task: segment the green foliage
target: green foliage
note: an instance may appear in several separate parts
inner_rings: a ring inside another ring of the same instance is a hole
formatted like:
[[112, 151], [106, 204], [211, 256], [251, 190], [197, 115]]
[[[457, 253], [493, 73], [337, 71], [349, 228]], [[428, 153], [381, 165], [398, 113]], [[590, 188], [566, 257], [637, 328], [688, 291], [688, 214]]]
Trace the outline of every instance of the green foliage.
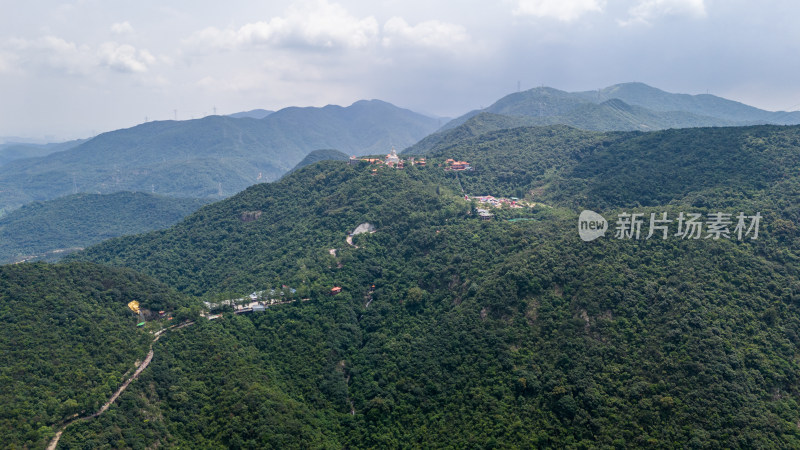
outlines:
[[201, 207], [206, 201], [198, 199], [176, 199], [144, 193], [122, 192], [108, 195], [94, 194], [77, 194], [45, 202], [35, 202], [13, 211], [0, 219], [0, 262], [10, 262], [35, 255], [41, 259], [54, 260], [64, 256], [62, 249], [83, 248], [110, 238], [124, 235], [140, 233], [168, 227]]
[[[134, 236], [109, 240], [79, 256], [116, 265], [125, 265], [157, 276], [182, 290], [199, 295], [231, 291], [245, 293], [283, 284], [298, 287], [307, 286], [314, 292], [327, 292], [337, 280], [327, 266], [333, 265], [327, 249], [341, 248], [342, 258], [349, 258], [353, 250], [345, 242], [346, 235], [362, 222], [369, 222], [391, 234], [398, 230], [406, 230], [424, 223], [444, 223], [451, 218], [466, 215], [470, 206], [447, 192], [453, 192], [455, 180], [441, 177], [434, 168], [398, 170], [382, 167], [375, 175], [366, 167], [326, 161], [306, 167], [278, 182], [253, 186], [229, 201], [209, 205], [153, 240], [154, 235]], [[242, 212], [260, 212], [256, 221], [242, 221]], [[450, 187], [437, 193], [435, 187], [439, 184]]]
[[128, 270], [106, 268], [86, 263], [55, 265], [37, 263], [0, 266], [0, 394], [0, 440], [5, 447], [18, 448], [43, 447], [54, 432], [54, 426], [75, 414], [87, 414], [97, 410], [119, 386], [136, 361], [144, 358], [152, 337], [136, 328], [137, 318], [125, 305], [132, 300], [138, 300], [143, 308], [171, 310], [187, 302], [185, 297], [152, 280]]
[[[229, 199], [204, 208], [168, 230], [106, 242], [74, 257], [133, 267], [192, 294], [243, 293], [281, 284], [298, 286], [309, 299], [243, 317], [228, 315], [159, 340], [154, 364], [105, 417], [69, 428], [62, 439], [67, 447], [350, 447], [354, 448], [435, 447], [637, 447], [791, 448], [800, 446], [800, 368], [798, 364], [800, 313], [800, 205], [800, 126], [675, 130], [647, 133], [595, 133], [557, 126], [492, 131], [434, 151], [427, 167], [398, 170], [328, 161], [308, 166], [275, 183], [255, 186]], [[610, 236], [587, 244], [577, 237], [577, 214], [583, 208], [595, 208], [609, 218], [622, 211], [651, 212], [762, 212], [764, 225], [758, 240], [617, 240]], [[500, 210], [493, 221], [480, 221], [460, 194], [461, 185], [470, 195], [524, 196], [550, 205], [527, 211], [529, 220], [510, 222]], [[476, 170], [457, 174], [436, 167], [446, 156], [470, 161]], [[376, 232], [357, 235], [349, 246], [344, 237], [363, 221], [377, 225]], [[242, 221], [242, 212], [261, 212], [257, 220]], [[328, 295], [333, 285], [343, 287], [340, 295]]]
[[38, 157], [47, 155], [55, 152], [67, 150], [86, 141], [84, 140], [75, 140], [61, 143], [41, 144], [18, 144], [12, 143], [0, 144], [0, 166], [8, 162], [19, 159]]
[[336, 161], [349, 161], [349, 155], [334, 149], [322, 149], [320, 150], [315, 150], [310, 153], [290, 171], [284, 176], [285, 176], [301, 168], [315, 163], [321, 161], [331, 160]]

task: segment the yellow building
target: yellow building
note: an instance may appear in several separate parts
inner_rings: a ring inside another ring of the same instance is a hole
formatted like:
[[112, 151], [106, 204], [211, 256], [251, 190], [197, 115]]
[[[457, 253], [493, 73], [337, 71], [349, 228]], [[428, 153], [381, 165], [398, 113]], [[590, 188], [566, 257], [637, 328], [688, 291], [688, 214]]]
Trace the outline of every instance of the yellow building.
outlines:
[[129, 302], [127, 305], [134, 313], [138, 314], [140, 313], [140, 309], [139, 302], [134, 300], [134, 301]]

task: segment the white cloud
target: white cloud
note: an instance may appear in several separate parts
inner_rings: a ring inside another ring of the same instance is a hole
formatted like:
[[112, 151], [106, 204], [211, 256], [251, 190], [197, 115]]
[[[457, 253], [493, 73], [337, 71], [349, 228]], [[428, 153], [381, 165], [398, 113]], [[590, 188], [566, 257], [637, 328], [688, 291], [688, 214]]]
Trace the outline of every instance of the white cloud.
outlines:
[[0, 53], [0, 70], [4, 66], [9, 65], [8, 61], [16, 61], [17, 69], [52, 70], [72, 75], [90, 75], [100, 67], [108, 68], [122, 73], [142, 73], [147, 71], [157, 60], [148, 50], [138, 50], [129, 44], [119, 44], [115, 42], [105, 42], [95, 49], [87, 45], [80, 45], [55, 36], [44, 36], [33, 40], [17, 38], [6, 41], [3, 46], [11, 53]]
[[135, 31], [128, 21], [117, 23], [112, 24], [110, 29], [112, 33], [119, 35], [131, 34]]
[[149, 66], [155, 63], [156, 58], [146, 50], [138, 50], [133, 46], [126, 44], [119, 44], [115, 42], [108, 42], [101, 45], [98, 51], [98, 56], [100, 64], [120, 72], [131, 73], [142, 73], [147, 71]]
[[200, 88], [210, 91], [233, 93], [250, 92], [263, 90], [265, 86], [274, 81], [263, 74], [248, 72], [242, 72], [233, 77], [221, 79], [211, 76], [207, 76], [197, 81], [196, 85]]
[[198, 46], [209, 46], [217, 48], [239, 48], [256, 46], [301, 47], [323, 49], [346, 48], [363, 48], [375, 43], [379, 30], [377, 20], [371, 16], [360, 18], [353, 16], [341, 5], [323, 0], [302, 2], [287, 9], [284, 17], [274, 17], [269, 20], [246, 24], [238, 29], [221, 30], [214, 27], [207, 28], [191, 36], [187, 41]]
[[629, 9], [629, 19], [620, 22], [621, 25], [629, 25], [638, 23], [645, 24], [650, 24], [655, 18], [666, 16], [678, 16], [694, 18], [704, 18], [707, 14], [704, 0], [640, 0], [638, 4]]
[[65, 72], [69, 74], [86, 74], [94, 61], [89, 47], [82, 45], [81, 46], [58, 37], [50, 35], [31, 40], [17, 38], [9, 40], [7, 46], [15, 52], [21, 64], [38, 66]]
[[451, 48], [469, 40], [469, 36], [463, 26], [433, 20], [420, 23], [414, 26], [409, 25], [403, 18], [393, 17], [386, 22], [383, 28], [383, 38], [382, 42], [385, 47], [406, 44], [410, 44], [416, 46], [436, 48]]
[[11, 61], [12, 55], [6, 53], [0, 52], [0, 73], [11, 71], [12, 65]]
[[514, 11], [514, 15], [529, 15], [542, 18], [553, 18], [565, 22], [570, 22], [575, 20], [586, 13], [603, 11], [605, 4], [605, 0], [517, 0], [517, 7]]

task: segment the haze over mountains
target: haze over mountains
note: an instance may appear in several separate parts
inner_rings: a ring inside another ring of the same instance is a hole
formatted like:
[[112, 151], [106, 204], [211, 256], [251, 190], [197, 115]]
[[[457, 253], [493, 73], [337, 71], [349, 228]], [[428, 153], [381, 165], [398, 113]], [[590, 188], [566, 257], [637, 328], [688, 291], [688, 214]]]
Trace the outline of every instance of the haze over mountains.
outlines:
[[449, 122], [437, 132], [439, 121], [377, 100], [357, 102], [348, 107], [330, 105], [322, 108], [289, 107], [279, 111], [253, 110], [226, 116], [214, 116], [188, 121], [159, 121], [102, 134], [90, 140], [45, 146], [5, 146], [0, 149], [0, 211], [8, 211], [32, 201], [42, 201], [77, 192], [108, 193], [123, 191], [146, 191], [176, 197], [225, 198], [255, 183], [275, 180], [291, 170], [313, 150], [330, 149], [349, 154], [385, 154], [393, 146], [410, 154], [422, 154], [442, 143], [448, 143], [494, 130], [525, 126], [565, 124], [579, 129], [605, 131], [654, 130], [672, 128], [727, 126], [764, 123], [783, 124], [800, 123], [800, 112], [769, 112], [711, 95], [671, 94], [641, 83], [624, 83], [596, 91], [570, 93], [545, 87], [509, 94], [483, 110], [470, 112]]
[[349, 161], [349, 155], [334, 149], [319, 149], [321, 150], [316, 150], [310, 153], [290, 171], [285, 175], [287, 175], [306, 166], [310, 165], [323, 160], [330, 161]]
[[23, 261], [42, 260], [54, 261], [73, 251], [114, 237], [146, 232], [168, 227], [207, 203], [211, 199], [175, 198], [140, 192], [117, 192], [110, 194], [75, 194], [43, 202], [32, 202], [0, 218], [0, 264]]
[[45, 156], [53, 153], [70, 149], [86, 141], [85, 139], [81, 139], [60, 143], [41, 144], [21, 143], [12, 143], [0, 144], [0, 166], [8, 162], [19, 159], [38, 157]]
[[253, 110], [245, 111], [232, 114], [228, 115], [229, 117], [238, 118], [245, 118], [262, 119], [271, 114], [275, 111], [260, 109], [255, 109]]
[[[563, 124], [586, 130], [605, 131], [650, 131], [663, 129], [720, 126], [737, 126], [759, 124], [800, 124], [800, 112], [770, 112], [712, 95], [693, 95], [669, 93], [641, 83], [623, 83], [595, 91], [576, 92], [572, 93], [546, 87], [536, 88], [507, 95], [485, 109], [471, 111], [449, 122], [438, 131], [403, 152], [410, 154], [423, 154], [440, 142], [452, 143], [454, 139], [478, 135], [492, 130], [524, 126]], [[465, 127], [455, 131], [461, 125]]]
[[102, 134], [74, 148], [39, 158], [11, 161], [0, 168], [0, 208], [13, 208], [32, 201], [50, 199], [76, 192], [144, 191], [179, 197], [204, 197], [221, 198], [237, 192], [254, 183], [274, 180], [289, 170], [311, 151], [323, 148], [332, 148], [359, 154], [382, 152], [394, 145], [401, 148], [412, 144], [437, 128], [439, 121], [381, 101], [358, 101], [349, 107], [331, 106], [320, 108], [287, 108], [260, 119], [212, 116], [197, 120], [149, 122], [132, 128]]
[[800, 124], [800, 111], [788, 112], [774, 112], [766, 111], [737, 102], [707, 94], [695, 95], [669, 93], [642, 83], [633, 82], [614, 85], [595, 91], [588, 91], [571, 93], [547, 87], [534, 88], [526, 91], [509, 94], [485, 109], [472, 111], [448, 123], [444, 128], [451, 128], [462, 123], [468, 118], [480, 112], [488, 112], [505, 115], [538, 117], [567, 116], [577, 108], [588, 104], [601, 104], [610, 100], [617, 99], [629, 105], [647, 109], [654, 113], [679, 112], [687, 113], [684, 124], [674, 128], [682, 128], [694, 126], [690, 121], [715, 119], [721, 126], [734, 125], [767, 124]]

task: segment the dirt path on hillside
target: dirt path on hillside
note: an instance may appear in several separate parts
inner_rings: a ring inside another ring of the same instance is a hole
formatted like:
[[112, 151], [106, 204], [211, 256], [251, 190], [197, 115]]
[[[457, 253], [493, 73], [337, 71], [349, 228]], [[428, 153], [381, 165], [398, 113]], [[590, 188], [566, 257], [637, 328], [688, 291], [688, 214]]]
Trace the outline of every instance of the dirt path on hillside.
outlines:
[[68, 426], [78, 421], [85, 420], [89, 420], [99, 416], [109, 409], [114, 402], [126, 389], [132, 381], [136, 379], [149, 364], [152, 360], [154, 355], [153, 345], [157, 342], [166, 330], [172, 328], [179, 329], [194, 324], [194, 322], [187, 322], [180, 325], [174, 325], [166, 329], [159, 330], [150, 345], [150, 349], [144, 361], [139, 364], [133, 375], [128, 378], [99, 410], [88, 416], [80, 417], [71, 420], [63, 424], [47, 446], [47, 450], [55, 450], [64, 431]]

